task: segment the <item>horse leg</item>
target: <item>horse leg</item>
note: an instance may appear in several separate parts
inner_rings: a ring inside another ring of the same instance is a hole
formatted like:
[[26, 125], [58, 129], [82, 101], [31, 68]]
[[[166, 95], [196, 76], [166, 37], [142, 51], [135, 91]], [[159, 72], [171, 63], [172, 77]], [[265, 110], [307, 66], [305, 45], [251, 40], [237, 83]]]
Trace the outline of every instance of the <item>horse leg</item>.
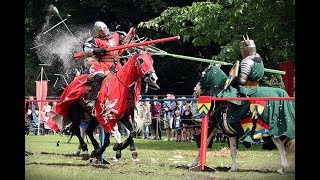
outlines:
[[94, 135], [94, 131], [99, 124], [99, 122], [94, 118], [92, 118], [86, 130], [86, 133], [90, 140], [94, 148], [94, 150], [98, 150], [100, 147], [99, 143], [98, 142], [95, 138]]
[[[81, 144], [80, 142], [78, 148], [76, 152], [73, 153], [78, 156], [80, 154], [81, 150], [82, 146], [81, 148]], [[80, 135], [84, 140], [84, 132], [85, 130], [84, 129], [80, 127]]]
[[102, 158], [102, 155], [106, 149], [110, 144], [110, 139], [111, 133], [109, 132], [105, 132], [104, 130], [105, 136], [103, 142], [103, 146], [102, 144], [101, 148], [96, 149], [92, 151], [91, 156], [91, 157], [95, 157], [97, 158], [97, 162], [100, 163], [99, 161], [101, 160], [101, 163], [106, 164], [110, 164], [110, 163], [106, 161], [106, 160]]
[[78, 137], [79, 143], [79, 148], [81, 148], [83, 152], [82, 160], [88, 160], [89, 158], [88, 150], [87, 145], [84, 141], [80, 134], [80, 115], [82, 110], [80, 104], [76, 103], [75, 103], [71, 105], [69, 109], [69, 115], [71, 119], [72, 123], [72, 127], [73, 131], [70, 131]]
[[284, 145], [287, 139], [287, 138], [284, 139], [271, 137], [274, 143], [278, 149], [279, 150], [280, 158], [280, 164], [281, 168], [277, 170], [278, 173], [283, 174], [284, 174], [284, 170], [288, 168], [288, 163], [286, 155], [285, 146], [286, 145]]
[[[121, 143], [121, 135], [118, 128], [118, 125], [115, 125], [112, 130], [112, 132], [115, 138], [116, 143]], [[117, 160], [118, 159], [120, 159], [122, 155], [121, 150], [117, 150], [116, 154], [117, 155], [113, 158]]]
[[[187, 166], [190, 168], [194, 167], [198, 165], [200, 161], [200, 149], [199, 147], [198, 155], [192, 163]], [[208, 146], [210, 142], [213, 137], [217, 132], [217, 128], [214, 128], [209, 135], [207, 139], [207, 146]]]
[[74, 122], [71, 127], [70, 130], [74, 136], [75, 134], [76, 136], [77, 137], [79, 141], [79, 145], [77, 151], [73, 153], [76, 155], [79, 155], [82, 149], [84, 153], [84, 154], [82, 159], [85, 160], [89, 159], [87, 145], [84, 141], [85, 140], [81, 137], [80, 133], [80, 129], [79, 124], [80, 123]]
[[116, 143], [113, 148], [114, 151], [122, 150], [126, 148], [130, 145], [130, 150], [132, 153], [132, 158], [133, 156], [134, 160], [137, 160], [138, 154], [136, 150], [135, 144], [133, 139], [136, 135], [136, 131], [133, 130], [133, 126], [131, 121], [129, 120], [129, 116], [126, 116], [122, 118], [121, 121], [125, 127], [129, 130], [129, 135], [123, 143]]
[[233, 137], [229, 137], [229, 146], [232, 159], [232, 163], [231, 168], [229, 171], [229, 172], [233, 172], [237, 171], [236, 159], [237, 153], [237, 136], [231, 136]]

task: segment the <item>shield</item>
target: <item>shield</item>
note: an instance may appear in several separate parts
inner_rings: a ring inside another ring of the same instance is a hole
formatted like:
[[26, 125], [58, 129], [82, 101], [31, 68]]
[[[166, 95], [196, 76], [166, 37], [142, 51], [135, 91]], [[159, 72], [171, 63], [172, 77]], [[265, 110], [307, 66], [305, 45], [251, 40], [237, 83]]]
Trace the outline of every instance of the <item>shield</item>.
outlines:
[[229, 75], [227, 79], [225, 84], [224, 89], [227, 89], [231, 83], [232, 83], [236, 76], [237, 78], [238, 74], [239, 66], [239, 62], [238, 59], [231, 69], [229, 73]]
[[198, 105], [197, 103], [199, 114], [201, 114], [201, 117], [203, 117], [207, 114], [210, 109], [211, 105], [211, 97], [209, 96], [200, 96], [198, 99]]

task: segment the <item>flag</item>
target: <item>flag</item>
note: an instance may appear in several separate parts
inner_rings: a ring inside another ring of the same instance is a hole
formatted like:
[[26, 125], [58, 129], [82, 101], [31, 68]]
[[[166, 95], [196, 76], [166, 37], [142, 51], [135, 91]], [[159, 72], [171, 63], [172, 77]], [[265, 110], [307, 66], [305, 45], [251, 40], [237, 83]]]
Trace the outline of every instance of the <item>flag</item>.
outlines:
[[[36, 99], [39, 100], [46, 100], [47, 94], [47, 88], [48, 82], [47, 80], [43, 80], [41, 81], [36, 81]], [[43, 107], [44, 103], [45, 102], [38, 102], [38, 107], [40, 112], [41, 111]], [[43, 117], [40, 117], [40, 122], [43, 122]]]
[[[264, 133], [268, 130], [269, 126], [268, 124], [260, 119], [258, 119], [256, 124], [256, 128], [254, 133], [253, 134], [253, 141], [259, 144], [260, 143], [264, 142], [262, 136], [263, 138]], [[248, 134], [251, 130], [253, 126], [252, 119], [253, 118], [246, 118], [248, 119], [244, 119], [240, 120], [240, 123], [243, 129], [244, 133], [244, 134]]]
[[280, 70], [287, 72], [283, 75], [282, 76], [285, 87], [285, 89], [289, 96], [292, 97], [294, 96], [294, 65], [293, 61], [287, 61], [283, 62], [280, 62], [278, 63]]
[[266, 101], [255, 100], [251, 100], [253, 101], [250, 101], [250, 112], [252, 113], [252, 117], [253, 119], [257, 119], [259, 115], [260, 117], [263, 112], [266, 105]]

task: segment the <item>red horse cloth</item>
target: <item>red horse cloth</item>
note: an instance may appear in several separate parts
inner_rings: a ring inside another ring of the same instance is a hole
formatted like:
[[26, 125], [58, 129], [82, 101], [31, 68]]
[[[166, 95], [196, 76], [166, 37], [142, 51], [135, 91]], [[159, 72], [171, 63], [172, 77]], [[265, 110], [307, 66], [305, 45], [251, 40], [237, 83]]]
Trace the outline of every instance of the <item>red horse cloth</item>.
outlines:
[[56, 105], [52, 107], [52, 112], [62, 116], [67, 116], [69, 108], [71, 105], [79, 100], [79, 98], [82, 98], [86, 92], [85, 84], [88, 74], [82, 74], [84, 75], [77, 76], [67, 87], [64, 91], [60, 98], [60, 102]]

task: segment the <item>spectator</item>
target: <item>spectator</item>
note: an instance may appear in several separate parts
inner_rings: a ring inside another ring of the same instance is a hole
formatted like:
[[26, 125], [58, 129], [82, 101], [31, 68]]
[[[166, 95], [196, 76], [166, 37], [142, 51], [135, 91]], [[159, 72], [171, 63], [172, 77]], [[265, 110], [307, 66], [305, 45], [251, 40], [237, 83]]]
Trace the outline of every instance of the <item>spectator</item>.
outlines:
[[[31, 113], [28, 118], [29, 118], [28, 121], [29, 119], [31, 123], [33, 120], [33, 115], [34, 115], [36, 110], [39, 110], [37, 102], [28, 102], [27, 101], [26, 106], [27, 111], [31, 112]], [[34, 100], [34, 97], [33, 96], [29, 96], [28, 99], [30, 100]], [[28, 110], [30, 109], [31, 111]], [[29, 127], [30, 129], [30, 124]]]
[[50, 116], [51, 108], [51, 107], [48, 102], [44, 102], [44, 104], [41, 110], [40, 115], [40, 135], [44, 135], [48, 133], [50, 128], [46, 125], [46, 123]]
[[[171, 104], [170, 101], [168, 101], [164, 100], [163, 107], [163, 116], [164, 124], [164, 128], [166, 131], [166, 137], [165, 141], [170, 141], [170, 138], [171, 132], [170, 132], [172, 128], [172, 118], [170, 110], [171, 106], [169, 105]], [[164, 99], [171, 99], [171, 94], [168, 93], [166, 98]]]
[[130, 133], [130, 131], [125, 127], [123, 123], [119, 121], [118, 124], [118, 128], [122, 138], [123, 137], [124, 137], [129, 135]]
[[49, 131], [51, 130], [49, 126], [47, 125], [47, 121], [48, 121], [51, 115], [50, 116], [50, 112], [45, 112], [44, 119], [43, 118], [44, 128], [44, 135], [49, 135]]
[[177, 101], [177, 105], [175, 111], [178, 110], [180, 111], [180, 114], [182, 114], [184, 110], [183, 104], [183, 100], [182, 102], [181, 98], [177, 98], [178, 100]]
[[[172, 128], [173, 114], [175, 109], [177, 105], [175, 101], [164, 101], [164, 109], [163, 107], [164, 113], [164, 127], [166, 130], [166, 137], [165, 141], [170, 141]], [[168, 93], [167, 95], [167, 99], [175, 99], [175, 96], [172, 94]]]
[[33, 128], [33, 133], [36, 137], [38, 134], [38, 130], [39, 116], [39, 110], [36, 110], [34, 115], [33, 116], [33, 120], [32, 124]]
[[176, 136], [176, 141], [180, 142], [181, 140], [181, 114], [179, 109], [176, 109], [175, 112], [173, 120], [173, 125], [172, 134], [173, 140]]
[[[197, 104], [197, 101], [191, 101], [190, 103], [192, 115], [193, 115], [193, 119], [197, 122], [201, 123], [202, 119], [201, 114], [199, 112]], [[195, 138], [200, 138], [195, 136], [199, 136], [201, 132], [201, 126], [194, 126], [194, 131], [193, 136]], [[196, 93], [193, 93], [192, 97], [194, 98], [198, 98], [197, 97]]]
[[143, 126], [142, 130], [143, 138], [145, 139], [149, 139], [149, 129], [151, 122], [152, 117], [151, 114], [148, 104], [145, 102], [143, 103], [142, 104], [142, 108], [141, 115], [140, 113], [143, 122]]
[[[32, 116], [34, 115], [36, 110], [40, 110], [39, 109], [37, 102], [28, 102], [27, 107], [31, 110]], [[29, 96], [29, 100], [34, 100], [34, 97], [33, 96]]]
[[189, 141], [189, 142], [193, 141], [190, 139], [192, 139], [191, 135], [192, 125], [194, 125], [194, 123], [192, 121], [192, 116], [193, 118], [192, 114], [190, 104], [187, 103], [186, 108], [184, 112], [184, 115], [183, 113], [181, 117], [182, 121], [181, 119], [183, 130], [183, 140], [185, 141]]
[[[154, 132], [155, 136], [154, 139], [162, 140], [161, 139], [162, 136], [161, 133], [160, 120], [162, 105], [160, 102], [156, 101], [155, 101], [150, 104], [150, 110], [152, 118], [152, 128]], [[158, 99], [158, 96], [154, 96], [153, 99]]]
[[31, 119], [32, 115], [31, 109], [28, 109], [26, 114], [25, 117], [25, 135], [29, 136], [30, 125], [32, 118]]

